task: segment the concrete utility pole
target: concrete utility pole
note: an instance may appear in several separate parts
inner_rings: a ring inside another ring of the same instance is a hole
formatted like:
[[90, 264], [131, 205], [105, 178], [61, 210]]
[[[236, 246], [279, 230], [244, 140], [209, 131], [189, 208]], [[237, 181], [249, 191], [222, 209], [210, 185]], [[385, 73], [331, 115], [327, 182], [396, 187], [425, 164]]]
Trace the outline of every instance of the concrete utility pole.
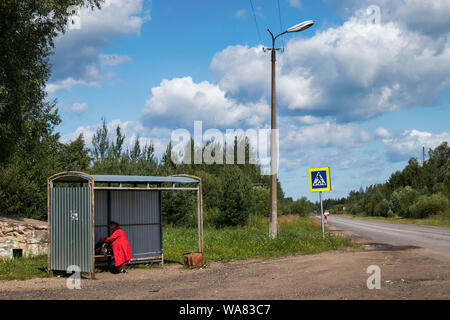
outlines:
[[271, 129], [271, 145], [270, 149], [271, 153], [271, 184], [270, 188], [271, 202], [271, 209], [269, 231], [269, 236], [272, 238], [276, 238], [277, 234], [277, 163], [278, 153], [277, 155], [278, 147], [277, 138], [275, 133], [277, 128], [276, 119], [276, 50], [280, 50], [280, 48], [275, 48], [275, 41], [276, 37], [268, 30], [272, 37], [271, 60]]
[[275, 39], [286, 33], [302, 31], [310, 27], [315, 23], [311, 20], [308, 20], [296, 25], [275, 36], [272, 33], [268, 28], [268, 31], [272, 38], [272, 48], [263, 48], [264, 51], [271, 50], [271, 130], [271, 144], [270, 148], [271, 152], [271, 208], [269, 230], [269, 236], [276, 239], [278, 226], [277, 221], [277, 176], [278, 140], [276, 120], [276, 50], [285, 50], [280, 48], [275, 48]]

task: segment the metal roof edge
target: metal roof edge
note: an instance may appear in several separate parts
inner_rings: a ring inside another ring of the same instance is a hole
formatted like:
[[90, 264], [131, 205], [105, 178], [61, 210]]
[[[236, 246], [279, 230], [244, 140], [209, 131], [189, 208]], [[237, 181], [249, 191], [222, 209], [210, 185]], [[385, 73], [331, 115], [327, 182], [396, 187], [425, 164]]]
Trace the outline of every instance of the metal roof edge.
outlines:
[[169, 176], [165, 177], [161, 176], [142, 176], [120, 175], [93, 175], [95, 182], [100, 183], [144, 183], [198, 183], [199, 180], [186, 176]]
[[81, 178], [82, 180], [86, 180], [90, 182], [94, 180], [93, 176], [83, 172], [79, 171], [64, 171], [55, 174], [49, 177], [48, 178], [48, 183], [53, 182], [59, 182], [57, 181], [64, 182], [77, 182], [81, 180], [73, 179], [69, 179], [67, 180], [63, 178], [71, 178], [69, 177], [76, 178]]

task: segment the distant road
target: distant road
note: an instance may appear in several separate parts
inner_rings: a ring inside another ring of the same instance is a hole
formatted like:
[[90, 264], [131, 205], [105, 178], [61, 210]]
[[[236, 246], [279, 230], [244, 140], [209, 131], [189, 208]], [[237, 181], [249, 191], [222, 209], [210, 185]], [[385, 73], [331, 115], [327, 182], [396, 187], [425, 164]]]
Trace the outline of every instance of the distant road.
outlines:
[[414, 225], [413, 224], [393, 223], [389, 222], [368, 220], [350, 218], [335, 216], [328, 216], [328, 223], [344, 230], [348, 230], [366, 239], [372, 240], [375, 242], [381, 242], [393, 244], [405, 244], [418, 246], [433, 249], [440, 252], [450, 254], [450, 228]]

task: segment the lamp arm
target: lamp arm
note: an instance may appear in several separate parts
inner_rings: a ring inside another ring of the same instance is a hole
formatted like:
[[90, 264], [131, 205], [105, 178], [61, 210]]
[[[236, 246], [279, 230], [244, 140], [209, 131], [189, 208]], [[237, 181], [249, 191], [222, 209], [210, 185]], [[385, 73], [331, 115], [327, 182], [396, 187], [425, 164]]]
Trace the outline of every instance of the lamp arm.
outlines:
[[275, 39], [282, 35], [285, 35], [283, 34], [287, 33], [287, 31], [285, 31], [281, 33], [276, 36]]
[[274, 47], [275, 49], [275, 40], [282, 35], [286, 34], [288, 32], [287, 30], [281, 33], [276, 36], [274, 36], [272, 32], [271, 33], [270, 29], [267, 29], [267, 30], [270, 34], [272, 38], [273, 49]]

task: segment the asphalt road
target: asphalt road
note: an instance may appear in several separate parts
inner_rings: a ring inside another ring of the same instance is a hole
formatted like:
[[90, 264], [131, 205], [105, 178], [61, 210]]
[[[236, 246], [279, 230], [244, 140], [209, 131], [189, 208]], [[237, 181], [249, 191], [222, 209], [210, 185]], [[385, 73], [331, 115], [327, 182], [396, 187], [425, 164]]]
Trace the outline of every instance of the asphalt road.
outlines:
[[450, 228], [441, 227], [423, 226], [409, 224], [385, 222], [333, 216], [328, 216], [328, 223], [343, 230], [348, 230], [364, 238], [377, 242], [393, 244], [412, 245], [432, 249], [443, 253], [450, 254]]

